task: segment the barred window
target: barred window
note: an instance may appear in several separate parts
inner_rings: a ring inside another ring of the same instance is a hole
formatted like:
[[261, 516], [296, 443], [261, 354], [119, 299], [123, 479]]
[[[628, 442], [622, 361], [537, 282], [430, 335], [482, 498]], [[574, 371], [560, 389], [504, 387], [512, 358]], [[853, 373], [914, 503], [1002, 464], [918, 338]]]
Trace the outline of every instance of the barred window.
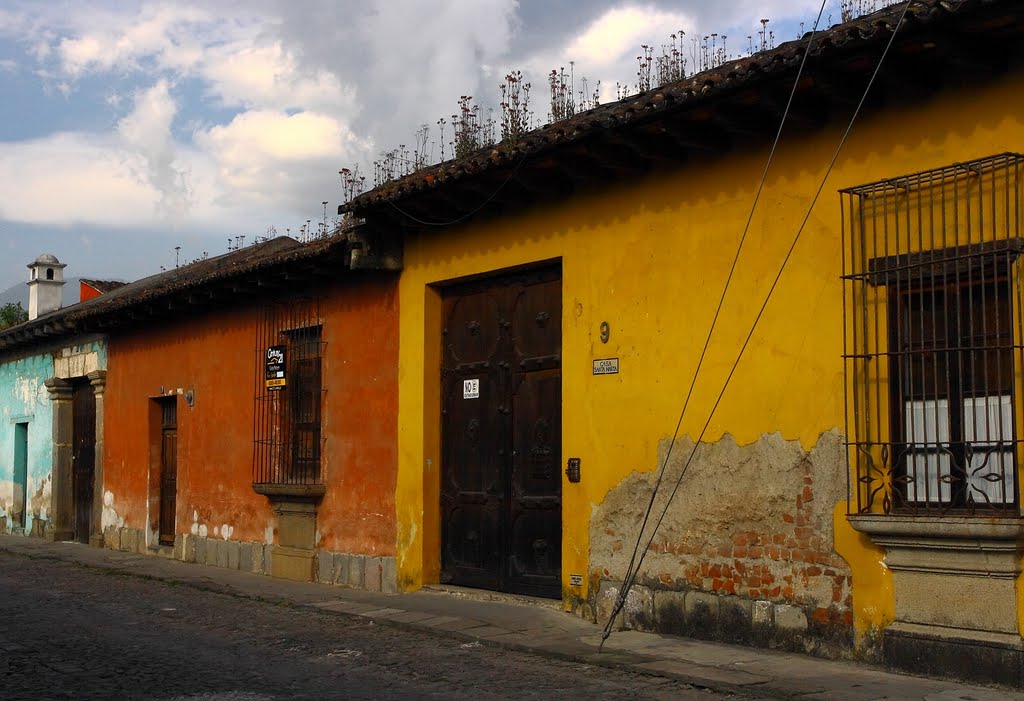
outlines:
[[318, 303], [316, 299], [290, 299], [285, 302], [271, 304], [264, 308], [257, 333], [257, 372], [255, 398], [255, 436], [253, 483], [257, 485], [313, 485], [322, 483], [322, 409], [324, 396], [322, 361], [324, 343]]
[[1018, 514], [1017, 468], [1021, 432], [1016, 402], [1021, 365], [1019, 268], [1017, 260], [1024, 246], [1021, 237], [1019, 155], [1002, 155], [844, 190], [844, 283], [846, 319], [847, 437], [856, 476], [856, 508], [861, 512]]
[[317, 326], [299, 329], [283, 334], [287, 341], [290, 384], [283, 396], [288, 405], [286, 431], [291, 433], [291, 460], [288, 466], [290, 479], [304, 483], [319, 476], [321, 436], [321, 328]]

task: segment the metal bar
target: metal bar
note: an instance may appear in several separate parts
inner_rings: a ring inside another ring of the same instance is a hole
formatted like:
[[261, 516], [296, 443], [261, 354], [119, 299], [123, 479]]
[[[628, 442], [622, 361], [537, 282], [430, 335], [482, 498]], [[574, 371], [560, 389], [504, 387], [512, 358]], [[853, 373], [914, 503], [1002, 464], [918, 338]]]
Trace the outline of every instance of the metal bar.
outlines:
[[[843, 363], [843, 394], [845, 454], [846, 458], [846, 481], [847, 515], [851, 512], [853, 497], [851, 490], [851, 469], [857, 469], [856, 460], [851, 466], [850, 440], [854, 437], [851, 432], [850, 407], [850, 376], [851, 362], [844, 358]], [[839, 194], [841, 218], [841, 260], [840, 273], [844, 278], [846, 273], [847, 259], [846, 249], [847, 241], [847, 218], [845, 214], [844, 203], [845, 195]], [[843, 344], [844, 352], [848, 347], [848, 317], [847, 282], [842, 282], [841, 287], [842, 302]], [[856, 394], [856, 386], [853, 393]]]
[[[856, 229], [851, 234], [852, 258], [859, 263], [858, 267], [866, 265], [866, 247], [864, 198], [850, 194], [849, 198], [851, 214], [851, 227], [856, 223]], [[859, 400], [859, 405], [854, 408], [859, 433], [867, 437], [871, 437], [866, 408], [869, 404], [870, 368], [866, 365], [860, 374], [859, 382], [855, 372], [855, 381], [857, 388], [854, 401]], [[863, 353], [868, 354], [869, 350], [867, 338], [867, 315], [868, 311], [867, 286], [862, 283], [859, 287], [860, 299], [860, 315], [854, 313], [854, 347], [859, 349], [858, 340], [863, 343]], [[860, 506], [860, 511], [869, 511], [871, 506], [870, 493], [864, 485], [857, 490], [859, 499], [863, 496], [864, 501]], [[864, 465], [864, 472], [870, 471], [870, 463], [865, 465], [865, 457], [858, 452], [858, 465]], [[870, 477], [863, 473], [858, 469], [858, 477]], [[857, 250], [861, 251], [859, 260], [856, 255]], [[857, 330], [861, 330], [859, 340]]]
[[1015, 167], [1024, 158], [1024, 154], [1009, 152], [999, 154], [974, 160], [951, 164], [943, 167], [927, 170], [896, 178], [885, 179], [859, 186], [840, 190], [839, 192], [862, 196], [876, 196], [880, 194], [888, 194], [892, 191], [900, 189], [906, 190], [916, 187], [920, 187], [922, 182], [926, 181], [933, 177], [939, 177], [944, 180], [951, 176], [961, 176], [995, 168]]
[[[1015, 270], [1021, 253], [1020, 174], [1022, 155], [1008, 153], [840, 191], [842, 222], [843, 346], [846, 443], [852, 467], [847, 473], [848, 508], [853, 509], [853, 490], [858, 511], [874, 510], [877, 497], [892, 498], [896, 509], [909, 512], [963, 513], [985, 508], [986, 513], [1015, 513], [1019, 502], [1016, 473], [1023, 442], [1017, 436], [1017, 369], [1024, 366], [1024, 304], [1021, 281]], [[893, 477], [908, 476], [887, 495], [876, 486], [876, 469]], [[889, 392], [889, 412], [883, 412], [883, 391]], [[1012, 410], [1004, 410], [1008, 395]]]

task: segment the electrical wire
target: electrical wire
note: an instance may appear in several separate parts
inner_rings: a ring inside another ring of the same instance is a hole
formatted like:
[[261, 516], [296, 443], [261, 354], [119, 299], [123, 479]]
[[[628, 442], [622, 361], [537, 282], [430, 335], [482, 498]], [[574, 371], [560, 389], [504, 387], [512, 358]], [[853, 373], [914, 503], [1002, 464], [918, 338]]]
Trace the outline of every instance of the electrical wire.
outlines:
[[[913, 0], [908, 0], [892, 33], [829, 164], [807, 211], [789, 247], [781, 265], [755, 318], [720, 391], [705, 423], [656, 522], [647, 543], [640, 555], [631, 577], [624, 582], [614, 611], [620, 612], [624, 602], [657, 532], [702, 440], [746, 350], [757, 326], [789, 262], [823, 189], [859, 114], [901, 27]], [[599, 651], [609, 635], [614, 624], [613, 616], [605, 627]], [[642, 542], [643, 535], [642, 530], [639, 537]]]
[[[748, 234], [751, 223], [786, 123], [796, 91], [799, 85], [827, 0], [823, 0], [820, 9], [808, 38], [806, 46], [765, 165], [732, 262], [688, 389], [670, 442], [664, 458], [657, 472], [649, 503], [639, 528], [638, 537], [625, 573], [625, 582], [633, 575], [639, 547], [670, 459], [678, 439], [679, 433], [699, 375], [701, 370]], [[622, 594], [616, 601], [603, 640], [608, 637], [610, 628], [625, 603], [625, 589]]]

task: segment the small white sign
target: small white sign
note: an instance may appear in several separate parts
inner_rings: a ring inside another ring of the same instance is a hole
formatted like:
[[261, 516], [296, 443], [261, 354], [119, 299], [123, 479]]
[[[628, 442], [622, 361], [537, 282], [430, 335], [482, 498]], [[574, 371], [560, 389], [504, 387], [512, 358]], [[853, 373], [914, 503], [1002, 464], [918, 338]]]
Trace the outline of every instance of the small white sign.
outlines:
[[479, 379], [468, 379], [464, 381], [463, 395], [464, 399], [478, 399], [480, 395]]
[[582, 586], [583, 580], [582, 575], [576, 574], [570, 574], [570, 586]]
[[593, 375], [610, 375], [619, 373], [619, 358], [608, 358], [606, 359], [597, 359], [593, 360]]

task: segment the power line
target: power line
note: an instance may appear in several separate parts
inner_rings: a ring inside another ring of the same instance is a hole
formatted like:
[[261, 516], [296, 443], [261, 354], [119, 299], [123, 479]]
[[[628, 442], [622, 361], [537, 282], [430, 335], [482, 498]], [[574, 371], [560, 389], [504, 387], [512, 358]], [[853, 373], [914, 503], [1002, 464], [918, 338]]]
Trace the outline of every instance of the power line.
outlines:
[[[720, 391], [705, 423], [655, 524], [645, 548], [640, 552], [636, 567], [629, 579], [623, 582], [622, 590], [602, 637], [602, 645], [609, 635], [614, 622], [614, 617], [621, 609], [646, 555], [690, 464], [701, 442], [747, 348], [757, 326], [789, 262], [823, 189], [859, 114], [901, 27], [913, 0], [909, 0], [905, 6], [844, 133], [824, 174], [816, 192], [783, 260], [781, 265], [755, 318]], [[644, 538], [641, 530], [638, 538]]]
[[[625, 575], [627, 581], [633, 574], [639, 547], [665, 473], [669, 461], [676, 443], [695, 386], [729, 289], [758, 203], [779, 142], [816, 33], [827, 1], [823, 0], [809, 36], [805, 50], [766, 162], [744, 227], [711, 323], [695, 369], [665, 457], [657, 472], [649, 503], [640, 526], [637, 539]], [[626, 593], [625, 588], [614, 606], [601, 643], [608, 637], [612, 624], [624, 605]]]

